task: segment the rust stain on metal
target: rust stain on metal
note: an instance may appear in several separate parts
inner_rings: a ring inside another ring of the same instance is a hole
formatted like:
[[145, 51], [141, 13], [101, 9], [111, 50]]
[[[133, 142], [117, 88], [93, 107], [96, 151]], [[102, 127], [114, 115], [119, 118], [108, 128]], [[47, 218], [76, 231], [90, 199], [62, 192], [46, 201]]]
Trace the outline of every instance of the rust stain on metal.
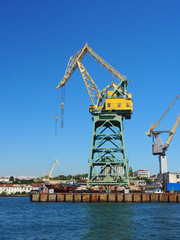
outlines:
[[65, 201], [65, 197], [64, 194], [60, 193], [60, 195], [58, 192], [57, 197], [57, 202], [64, 202]]
[[116, 202], [116, 194], [114, 193], [110, 193], [112, 194], [108, 194], [108, 202]]
[[91, 202], [98, 202], [99, 200], [99, 194], [91, 194]]
[[100, 202], [107, 202], [107, 194], [105, 192], [104, 194], [100, 194], [99, 196]]
[[177, 202], [177, 194], [176, 193], [172, 193], [174, 194], [169, 193], [169, 202]]
[[158, 197], [159, 199], [159, 195], [157, 194], [151, 194], [150, 196], [151, 202], [158, 202], [159, 201]]
[[31, 196], [31, 201], [35, 202], [39, 202], [40, 198], [39, 200], [40, 196], [39, 194], [31, 194], [30, 198]]
[[82, 195], [82, 201], [85, 202], [90, 202], [90, 194], [89, 193], [85, 193], [83, 194]]
[[76, 194], [75, 192], [74, 197], [74, 202], [81, 202], [81, 198], [82, 194]]
[[65, 201], [68, 202], [73, 202], [73, 194], [72, 193], [68, 193], [66, 194], [65, 195]]
[[42, 194], [44, 193], [40, 194], [40, 202], [47, 202], [48, 194]]
[[142, 202], [149, 202], [150, 198], [149, 194], [142, 194]]
[[178, 194], [177, 199], [179, 203], [180, 201], [180, 194]]
[[132, 202], [132, 194], [130, 192], [129, 194], [125, 194], [124, 199], [125, 202]]
[[165, 194], [160, 194], [159, 197], [159, 202], [168, 202], [168, 200], [169, 194], [167, 193], [163, 193]]
[[132, 201], [137, 202], [141, 202], [141, 193], [137, 193], [135, 194], [134, 192], [133, 196], [134, 200]]
[[123, 202], [124, 200], [124, 194], [117, 194], [117, 202]]
[[48, 201], [51, 202], [56, 202], [56, 194], [49, 194], [48, 197]]

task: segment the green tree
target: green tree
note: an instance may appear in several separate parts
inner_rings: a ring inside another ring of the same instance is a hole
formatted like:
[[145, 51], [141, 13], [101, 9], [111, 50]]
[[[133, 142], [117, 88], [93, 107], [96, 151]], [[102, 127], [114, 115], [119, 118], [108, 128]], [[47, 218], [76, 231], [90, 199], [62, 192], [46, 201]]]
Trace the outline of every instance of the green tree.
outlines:
[[20, 194], [24, 195], [28, 194], [24, 191]]
[[6, 196], [6, 192], [2, 192], [1, 195], [2, 196]]
[[152, 180], [148, 178], [144, 178], [142, 179], [146, 181], [146, 184], [151, 185], [152, 184]]
[[15, 184], [19, 184], [20, 183], [20, 179], [16, 178], [15, 178], [13, 182]]
[[54, 178], [52, 179], [59, 180], [67, 180], [67, 177], [63, 175], [60, 175]]
[[14, 177], [12, 176], [10, 176], [9, 181], [13, 182], [14, 181]]
[[76, 174], [74, 178], [77, 182], [80, 181], [81, 175], [79, 174], [77, 176]]
[[70, 180], [74, 177], [72, 175], [68, 175], [67, 178], [67, 180]]
[[32, 179], [24, 179], [20, 180], [20, 183], [23, 184], [29, 184], [34, 183], [34, 180]]

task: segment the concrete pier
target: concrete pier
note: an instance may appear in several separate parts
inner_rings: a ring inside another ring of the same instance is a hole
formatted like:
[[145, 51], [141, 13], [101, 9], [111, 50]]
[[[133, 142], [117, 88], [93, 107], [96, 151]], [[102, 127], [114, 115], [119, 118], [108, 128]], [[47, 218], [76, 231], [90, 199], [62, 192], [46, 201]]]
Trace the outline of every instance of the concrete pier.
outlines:
[[149, 194], [143, 193], [130, 193], [126, 194], [122, 193], [74, 193], [55, 193], [51, 194], [39, 193], [34, 193], [30, 195], [30, 200], [33, 202], [125, 202], [129, 203], [132, 202], [136, 203], [140, 202], [144, 203], [149, 202], [158, 203], [162, 202], [180, 203], [180, 194], [176, 193], [159, 193], [161, 194], [153, 193], [147, 193]]

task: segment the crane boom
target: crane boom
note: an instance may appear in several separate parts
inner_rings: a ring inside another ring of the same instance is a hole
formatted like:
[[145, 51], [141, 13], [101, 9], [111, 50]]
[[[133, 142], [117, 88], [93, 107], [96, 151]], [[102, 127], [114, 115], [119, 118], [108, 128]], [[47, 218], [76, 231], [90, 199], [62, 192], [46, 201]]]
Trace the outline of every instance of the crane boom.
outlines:
[[165, 144], [165, 146], [167, 146], [168, 147], [175, 133], [177, 128], [180, 121], [180, 112], [174, 124], [172, 129], [171, 130], [169, 134], [170, 134]]
[[154, 122], [149, 129], [148, 132], [144, 133], [148, 136], [151, 137], [151, 134], [152, 132], [164, 117], [167, 113], [177, 100], [179, 98], [180, 94], [177, 95], [177, 96], [168, 108], [159, 120], [158, 122]]
[[48, 178], [50, 178], [53, 171], [56, 163], [59, 165], [59, 163], [57, 159], [55, 159], [55, 161], [51, 170], [48, 176]]
[[50, 178], [56, 164], [56, 162], [59, 166], [59, 163], [57, 159], [55, 159], [55, 161], [53, 165], [49, 174], [50, 175], [46, 175], [45, 172], [42, 178], [43, 181], [49, 181]]
[[[94, 108], [97, 109], [99, 103], [102, 99], [101, 92], [98, 88], [94, 81], [93, 80], [90, 76], [86, 69], [84, 67], [82, 63], [78, 61], [77, 62], [77, 63], [81, 73], [83, 79], [89, 95], [93, 104]], [[95, 101], [97, 98], [97, 102], [95, 105]]]
[[65, 73], [63, 78], [60, 82], [56, 88], [56, 89], [60, 88], [65, 85], [68, 80], [78, 66], [78, 61], [81, 62], [87, 52], [101, 65], [109, 72], [113, 75], [112, 76], [121, 81], [124, 80], [126, 80], [126, 77], [121, 74], [109, 64], [96, 53], [90, 48], [89, 47], [88, 43], [86, 43], [84, 47], [78, 51], [73, 55], [70, 57]]
[[126, 79], [126, 77], [124, 76], [115, 69], [103, 59], [88, 46], [88, 51], [93, 58], [100, 64], [101, 64], [105, 69], [106, 70], [111, 73], [113, 77], [121, 81]]
[[60, 82], [56, 88], [56, 89], [60, 88], [65, 85], [68, 80], [76, 69], [78, 65], [77, 62], [78, 61], [82, 61], [82, 60], [85, 55], [87, 51], [87, 47], [88, 45], [86, 42], [85, 46], [73, 55], [70, 57], [65, 73], [63, 78]]

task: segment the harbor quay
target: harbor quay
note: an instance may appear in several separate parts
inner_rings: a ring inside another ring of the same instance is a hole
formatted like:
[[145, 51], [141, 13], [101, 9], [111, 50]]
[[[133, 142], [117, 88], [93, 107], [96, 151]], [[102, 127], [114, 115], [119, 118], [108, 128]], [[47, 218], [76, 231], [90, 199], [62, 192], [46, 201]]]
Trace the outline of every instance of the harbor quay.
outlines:
[[47, 193], [34, 193], [30, 195], [30, 200], [33, 202], [123, 202], [127, 203], [129, 202], [140, 203], [153, 202], [151, 203], [159, 202], [180, 203], [180, 194], [178, 193], [125, 193], [51, 193], [53, 194]]

